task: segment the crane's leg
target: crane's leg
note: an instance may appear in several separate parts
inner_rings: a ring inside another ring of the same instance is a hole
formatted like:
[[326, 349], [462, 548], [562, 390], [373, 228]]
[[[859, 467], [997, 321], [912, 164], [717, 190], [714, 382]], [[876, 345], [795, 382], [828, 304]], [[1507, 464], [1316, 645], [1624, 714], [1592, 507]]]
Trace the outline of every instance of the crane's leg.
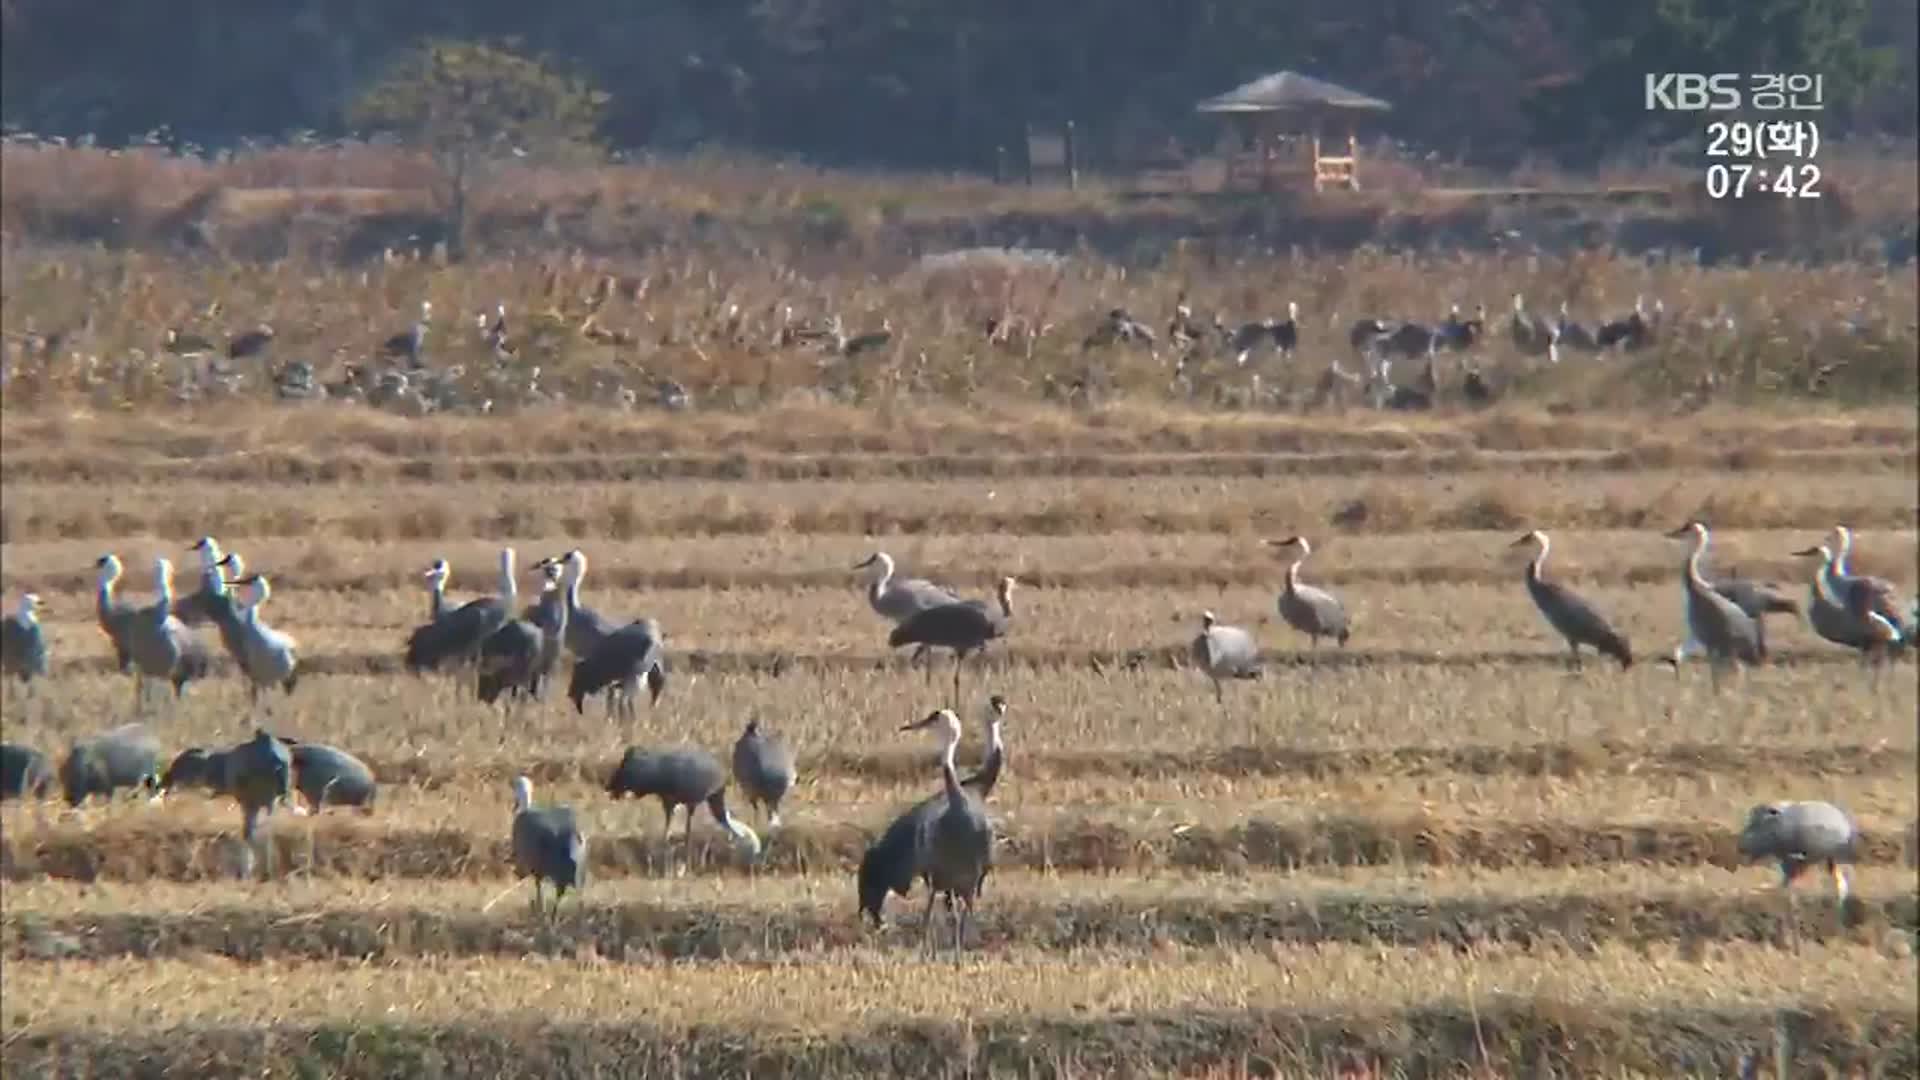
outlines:
[[661, 847], [662, 867], [662, 875], [666, 876], [671, 867], [671, 828], [674, 806], [668, 801], [664, 806], [663, 838]]
[[1569, 662], [1570, 670], [1579, 671], [1583, 669], [1583, 662], [1580, 651], [1579, 646], [1577, 642], [1569, 641], [1570, 655], [1570, 660]]
[[689, 807], [686, 817], [686, 826], [684, 831], [685, 849], [685, 857], [681, 872], [682, 877], [690, 870], [693, 860], [693, 846], [692, 832], [695, 815], [693, 808]]
[[937, 891], [931, 888], [929, 883], [928, 895], [923, 918], [923, 932], [922, 949], [930, 955], [934, 950], [932, 914]]

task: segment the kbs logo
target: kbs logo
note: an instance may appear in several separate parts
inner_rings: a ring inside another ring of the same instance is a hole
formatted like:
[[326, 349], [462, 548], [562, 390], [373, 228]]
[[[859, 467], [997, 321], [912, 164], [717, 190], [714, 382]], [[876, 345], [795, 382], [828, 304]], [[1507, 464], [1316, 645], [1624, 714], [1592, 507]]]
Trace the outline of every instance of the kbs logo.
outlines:
[[1650, 111], [1737, 111], [1742, 107], [1741, 77], [1733, 73], [1647, 73], [1644, 77], [1645, 110]]

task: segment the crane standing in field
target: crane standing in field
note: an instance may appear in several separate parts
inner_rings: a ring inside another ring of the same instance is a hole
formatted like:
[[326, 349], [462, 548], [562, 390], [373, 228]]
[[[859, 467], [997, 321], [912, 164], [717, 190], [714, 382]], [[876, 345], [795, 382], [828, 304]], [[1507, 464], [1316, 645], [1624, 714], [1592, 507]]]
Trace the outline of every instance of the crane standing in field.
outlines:
[[22, 595], [17, 611], [0, 622], [0, 665], [5, 674], [16, 676], [31, 689], [33, 679], [46, 676], [49, 668], [50, 649], [45, 630], [38, 618], [42, 609], [41, 598], [35, 593], [29, 592]]
[[[854, 565], [855, 570], [877, 567], [866, 591], [872, 610], [897, 625], [927, 609], [962, 602], [955, 594], [925, 579], [895, 577], [896, 564], [892, 556], [884, 551], [875, 551], [866, 559]], [[929, 650], [928, 646], [920, 645], [910, 657], [910, 663], [921, 660]], [[925, 670], [930, 681], [933, 666], [929, 664]]]
[[[860, 914], [877, 927], [882, 922], [884, 899], [889, 892], [907, 898], [919, 873], [917, 843], [924, 821], [947, 805], [944, 790], [927, 797], [896, 817], [864, 853], [858, 868], [857, 883]], [[1005, 755], [1003, 727], [1009, 704], [1002, 695], [995, 694], [990, 697], [987, 712], [989, 746], [980, 768], [960, 784], [983, 801], [990, 797], [1004, 771]]]
[[960, 681], [961, 667], [967, 655], [983, 648], [989, 642], [1005, 635], [1013, 616], [1011, 600], [1017, 581], [1012, 576], [1001, 578], [997, 589], [998, 611], [991, 611], [983, 601], [972, 600], [940, 605], [922, 610], [896, 625], [888, 639], [889, 649], [911, 644], [951, 649], [955, 657], [953, 693], [955, 702], [960, 701]]
[[1550, 550], [1550, 541], [1546, 533], [1538, 529], [1530, 531], [1512, 543], [1512, 547], [1533, 546], [1536, 553], [1526, 569], [1525, 582], [1529, 595], [1544, 618], [1567, 642], [1570, 652], [1570, 666], [1576, 670], [1582, 668], [1581, 645], [1587, 645], [1617, 660], [1623, 670], [1630, 668], [1633, 661], [1630, 645], [1595, 609], [1566, 586], [1544, 578], [1544, 566]]
[[902, 731], [937, 728], [942, 744], [940, 761], [945, 796], [936, 810], [921, 821], [916, 847], [916, 863], [930, 890], [923, 921], [923, 942], [932, 947], [932, 908], [937, 897], [945, 897], [950, 910], [954, 911], [954, 948], [956, 953], [964, 947], [965, 931], [986, 877], [991, 870], [994, 829], [981, 801], [960, 783], [953, 759], [962, 731], [958, 717], [951, 709], [940, 709], [921, 721], [903, 726]]
[[[476, 662], [482, 644], [515, 614], [518, 606], [518, 591], [514, 548], [506, 547], [500, 552], [499, 591], [497, 595], [477, 598], [439, 616], [410, 633], [405, 652], [405, 665], [409, 671], [435, 670], [449, 663], [463, 668]], [[446, 565], [443, 559], [427, 572], [429, 579], [438, 587], [444, 586]]]
[[1319, 638], [1331, 637], [1343, 648], [1350, 638], [1350, 619], [1344, 605], [1330, 593], [1299, 581], [1300, 567], [1311, 554], [1311, 545], [1304, 536], [1297, 535], [1281, 540], [1268, 540], [1267, 545], [1280, 550], [1293, 550], [1298, 552], [1289, 565], [1285, 585], [1276, 602], [1278, 612], [1286, 623], [1297, 631], [1309, 635], [1311, 646], [1317, 649]]
[[1902, 611], [1894, 586], [1886, 579], [1874, 576], [1852, 574], [1848, 564], [1853, 544], [1852, 531], [1844, 525], [1837, 525], [1832, 528], [1833, 557], [1826, 575], [1830, 588], [1856, 618], [1885, 624], [1876, 631], [1882, 633], [1891, 632], [1893, 648], [1906, 644], [1908, 613]]
[[251, 585], [248, 602], [237, 612], [235, 637], [240, 647], [238, 658], [248, 681], [250, 703], [259, 704], [264, 691], [276, 686], [291, 694], [298, 680], [297, 643], [292, 637], [268, 625], [260, 616], [260, 611], [272, 594], [267, 576], [257, 573], [233, 583]]
[[1760, 638], [1755, 623], [1737, 604], [1716, 592], [1703, 576], [1700, 567], [1710, 541], [1709, 530], [1704, 523], [1693, 519], [1665, 535], [1673, 539], [1692, 538], [1692, 547], [1683, 569], [1682, 579], [1686, 600], [1686, 617], [1690, 639], [1699, 642], [1707, 654], [1712, 684], [1716, 690], [1721, 686], [1721, 674], [1742, 664], [1755, 664], [1761, 661]]
[[531, 906], [536, 917], [542, 910], [542, 882], [552, 882], [555, 893], [551, 912], [557, 913], [560, 902], [568, 888], [583, 892], [586, 879], [587, 859], [587, 838], [570, 806], [550, 806], [537, 808], [532, 805], [532, 782], [521, 774], [512, 781], [515, 808], [510, 835], [514, 867], [518, 877], [533, 877], [534, 889]]

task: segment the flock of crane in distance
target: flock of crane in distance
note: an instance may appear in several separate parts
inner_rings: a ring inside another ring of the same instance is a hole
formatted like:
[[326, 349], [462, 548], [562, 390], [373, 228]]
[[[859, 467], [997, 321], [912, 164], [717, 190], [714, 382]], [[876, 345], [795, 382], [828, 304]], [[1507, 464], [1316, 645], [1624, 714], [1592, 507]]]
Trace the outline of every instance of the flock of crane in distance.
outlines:
[[[984, 806], [1003, 768], [1005, 699], [994, 694], [987, 703], [988, 751], [978, 772], [962, 780], [956, 773], [962, 669], [967, 658], [1011, 631], [1015, 578], [1001, 578], [994, 601], [963, 598], [926, 580], [897, 576], [892, 556], [877, 551], [853, 568], [870, 572], [866, 595], [874, 611], [892, 623], [888, 647], [953, 653], [953, 703], [904, 728], [938, 735], [941, 788], [900, 814], [865, 852], [856, 875], [859, 911], [878, 924], [889, 892], [908, 897], [917, 881], [928, 886], [924, 941], [932, 947], [934, 899], [944, 899], [958, 950], [992, 862], [996, 829]], [[564, 652], [574, 658], [566, 694], [577, 711], [604, 692], [609, 716], [632, 718], [643, 685], [654, 702], [666, 689], [670, 667], [661, 626], [650, 617], [619, 625], [579, 602], [588, 560], [578, 548], [537, 561], [541, 595], [521, 608], [515, 549], [500, 552], [498, 593], [455, 605], [445, 598], [450, 568], [443, 558], [425, 570], [431, 617], [408, 636], [404, 660], [409, 673], [447, 672], [490, 705], [543, 700]], [[237, 802], [243, 813], [242, 875], [252, 875], [261, 817], [284, 803], [297, 815], [338, 804], [371, 812], [378, 784], [370, 767], [345, 749], [256, 731], [249, 740], [224, 750], [186, 749], [161, 772], [159, 743], [139, 721], [72, 742], [57, 775], [45, 753], [4, 743], [4, 797], [45, 799], [57, 780], [70, 807], [124, 788], [156, 798], [174, 788], [199, 787]], [[176, 597], [170, 559], [155, 559], [155, 600], [141, 607], [117, 597], [122, 564], [112, 553], [98, 559], [97, 616], [123, 671], [135, 677], [135, 714], [174, 701], [211, 670], [212, 651], [191, 627], [210, 623], [247, 685], [254, 708], [270, 708], [272, 691], [294, 692], [300, 674], [296, 640], [263, 621], [270, 582], [209, 536], [192, 546], [201, 562], [199, 591]], [[774, 831], [796, 775], [794, 757], [777, 736], [750, 722], [734, 745], [730, 771], [703, 749], [629, 747], [605, 786], [611, 796], [659, 797], [670, 834], [675, 809], [685, 807], [689, 846], [694, 815], [704, 803], [746, 861], [759, 860], [763, 840], [726, 808], [729, 778]], [[1678, 671], [1689, 656], [1705, 656], [1714, 688], [1768, 656], [1762, 620], [1771, 613], [1801, 613], [1800, 604], [1765, 582], [1704, 576], [1709, 528], [1696, 519], [1666, 535], [1692, 542], [1682, 575], [1686, 637], [1664, 660]], [[1825, 542], [1795, 554], [1816, 560], [1804, 615], [1821, 638], [1857, 651], [1871, 681], [1920, 634], [1920, 603], [1900, 600], [1891, 582], [1848, 569], [1853, 533], [1837, 525]], [[1752, 808], [1737, 841], [1744, 857], [1778, 862], [1784, 889], [1811, 866], [1823, 865], [1843, 903], [1858, 836], [1850, 815], [1830, 802], [1766, 803]], [[568, 890], [584, 887], [587, 837], [570, 806], [534, 806], [530, 779], [516, 776], [510, 840], [517, 881], [533, 880], [532, 909], [542, 911], [544, 885], [552, 885], [552, 913]], [[1583, 646], [1631, 667], [1632, 646], [1590, 603], [1544, 573], [1550, 539], [1537, 529], [1512, 542], [1533, 552], [1523, 577], [1529, 597], [1580, 667]], [[1345, 646], [1353, 628], [1347, 609], [1332, 593], [1299, 580], [1310, 542], [1296, 536], [1265, 543], [1290, 555], [1277, 613], [1317, 650], [1323, 637]], [[1207, 676], [1222, 710], [1229, 682], [1259, 677], [1263, 658], [1253, 635], [1206, 612], [1188, 651], [1191, 664]], [[4, 669], [29, 685], [48, 673], [52, 646], [38, 619], [40, 598], [28, 592], [4, 624]]]

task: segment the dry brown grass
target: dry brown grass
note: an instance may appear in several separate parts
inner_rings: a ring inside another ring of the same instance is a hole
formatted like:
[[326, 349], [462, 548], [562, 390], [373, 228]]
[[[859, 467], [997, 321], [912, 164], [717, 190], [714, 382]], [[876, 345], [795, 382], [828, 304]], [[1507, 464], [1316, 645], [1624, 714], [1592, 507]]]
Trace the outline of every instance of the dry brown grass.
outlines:
[[[960, 968], [862, 948], [828, 951], [787, 964], [713, 962], [649, 968], [645, 999], [634, 998], [631, 968], [597, 956], [330, 967], [201, 959], [16, 965], [10, 972], [10, 1059], [52, 1062], [63, 1053], [110, 1062], [154, 1044], [125, 1045], [129, 1032], [172, 1031], [163, 1061], [209, 1065], [227, 1055], [235, 1029], [299, 1025], [340, 1032], [317, 1044], [295, 1036], [300, 1060], [353, 1057], [355, 1072], [422, 1060], [418, 1031], [490, 1027], [495, 1045], [623, 1024], [622, 1059], [709, 1069], [740, 1061], [739, 1040], [760, 1060], [807, 1072], [868, 1073], [901, 1059], [891, 1039], [918, 1027], [920, 1051], [905, 1051], [914, 1071], [940, 1071], [956, 1016], [967, 1016], [964, 1060], [1003, 1068], [1072, 1062], [1105, 1073], [1221, 1063], [1260, 1048], [1263, 1061], [1333, 1064], [1322, 1056], [1366, 1062], [1397, 1046], [1402, 1068], [1424, 1069], [1475, 1058], [1491, 1069], [1549, 1060], [1584, 1069], [1673, 1069], [1677, 1050], [1725, 1069], [1765, 1044], [1775, 1011], [1823, 1001], [1837, 1014], [1804, 1017], [1791, 1026], [1808, 1061], [1838, 1060], [1854, 1068], [1895, 1067], [1911, 1056], [1910, 962], [1870, 946], [1824, 945], [1800, 952], [1723, 943], [1689, 956], [1672, 947], [1431, 950], [1335, 945], [1236, 951], [1171, 947], [1149, 953], [1086, 950], [1064, 957], [1015, 949], [969, 958]], [[1326, 1038], [1325, 1022], [1333, 1016], [1384, 1029], [1372, 1039]], [[1685, 1038], [1659, 1017], [1700, 1017], [1702, 1001], [1713, 1001], [1714, 1019]], [[1073, 1034], [1125, 1025], [1136, 1032], [1074, 1045]], [[1433, 1010], [1450, 1014], [1452, 1038], [1440, 1037]], [[438, 1066], [466, 1072], [479, 1062], [464, 1056]], [[717, 1032], [726, 1032], [735, 1050], [708, 1049]], [[464, 1034], [453, 1041], [454, 1052], [478, 1050]], [[1558, 1037], [1548, 1052], [1537, 1041], [1550, 1030]]]
[[[1772, 887], [1771, 874], [1756, 868], [1736, 877], [1716, 868], [1651, 868], [1629, 865], [1604, 869], [1534, 870], [1522, 875], [1453, 866], [1323, 873], [1160, 874], [1139, 878], [1002, 871], [992, 877], [992, 900], [975, 923], [983, 949], [1021, 947], [1054, 952], [1194, 946], [1249, 947], [1272, 941], [1468, 948], [1496, 943], [1577, 945], [1800, 941], [1847, 940], [1897, 949], [1918, 928], [1912, 877], [1902, 868], [1861, 867], [1843, 919], [1826, 898], [1791, 903]], [[797, 954], [856, 947], [874, 936], [850, 917], [854, 892], [845, 874], [753, 878], [608, 879], [543, 927], [526, 910], [524, 886], [511, 894], [497, 882], [326, 881], [297, 877], [217, 900], [195, 885], [44, 882], [8, 884], [0, 950], [11, 961], [219, 955], [253, 961], [569, 955], [584, 949], [631, 963], [724, 959], [775, 961]], [[896, 907], [891, 938], [917, 936], [920, 906], [906, 901]]]
[[[1242, 543], [1242, 559], [1258, 538], [1304, 532], [1324, 543], [1331, 536], [1523, 531], [1527, 528], [1646, 531], [1636, 546], [1651, 551], [1659, 533], [1695, 516], [1724, 532], [1791, 529], [1820, 533], [1843, 521], [1860, 530], [1910, 530], [1920, 509], [1912, 470], [1848, 472], [1841, 483], [1830, 475], [1771, 472], [1737, 475], [1699, 470], [1649, 470], [1592, 476], [1572, 485], [1551, 472], [1517, 471], [1452, 479], [1312, 477], [1267, 481], [1200, 477], [1078, 480], [1013, 478], [865, 483], [839, 480], [726, 484], [678, 479], [649, 484], [419, 483], [300, 485], [165, 483], [109, 501], [75, 502], [71, 484], [9, 484], [5, 525], [8, 542], [104, 540], [125, 537], [195, 538], [217, 521], [222, 539], [301, 537], [330, 550], [341, 539], [388, 546], [397, 541], [469, 544], [475, 540], [558, 538], [654, 541], [678, 537], [753, 536], [782, 552], [773, 536], [967, 536], [998, 533], [1015, 539], [1117, 534], [1224, 534]], [[1787, 558], [1786, 549], [1756, 553], [1777, 563]], [[446, 555], [471, 562], [470, 545]]]
[[[1597, 664], [1569, 677], [1504, 545], [1528, 524], [1555, 528], [1555, 571], [1615, 618], [1648, 658], [1679, 640], [1678, 546], [1653, 534], [1698, 511], [1717, 523], [1715, 568], [1806, 581], [1785, 555], [1843, 519], [1863, 529], [1856, 567], [1914, 580], [1912, 416], [1708, 411], [1697, 428], [1612, 415], [1552, 426], [1525, 415], [1349, 423], [1124, 407], [1076, 416], [994, 406], [877, 418], [833, 406], [759, 433], [743, 417], [564, 414], [524, 425], [451, 418], [412, 424], [348, 410], [130, 419], [5, 411], [6, 595], [30, 585], [51, 601], [56, 677], [0, 699], [8, 739], [52, 749], [124, 717], [131, 692], [91, 620], [88, 563], [118, 550], [144, 599], [143, 563], [210, 530], [275, 578], [270, 620], [299, 639], [309, 674], [265, 721], [274, 730], [359, 751], [384, 780], [376, 812], [270, 819], [278, 876], [250, 886], [227, 880], [238, 826], [233, 806], [193, 794], [81, 812], [11, 804], [0, 819], [0, 953], [7, 958], [7, 1071], [256, 1073], [473, 1073], [510, 1059], [555, 1075], [634, 1072], [940, 1073], [955, 1052], [990, 1073], [1323, 1074], [1351, 1061], [1440, 1075], [1479, 1059], [1489, 1072], [1724, 1073], [1771, 1040], [1783, 1008], [1805, 1065], [1890, 1073], [1912, 1060], [1912, 942], [1916, 683], [1904, 664], [1872, 688], [1847, 658], [1783, 619], [1771, 635], [1781, 660], [1715, 696], [1700, 672]], [[994, 987], [956, 1022], [959, 991], [913, 954], [919, 896], [883, 935], [859, 931], [850, 872], [871, 832], [933, 785], [927, 746], [891, 730], [948, 696], [882, 658], [884, 635], [848, 567], [877, 546], [972, 593], [1008, 569], [1026, 579], [1013, 635], [968, 675], [968, 762], [978, 757], [978, 698], [1010, 698], [1010, 774], [991, 800], [1004, 837], [963, 982]], [[453, 558], [456, 598], [478, 591], [502, 539], [532, 558], [578, 544], [594, 558], [586, 600], [607, 614], [661, 617], [674, 655], [674, 685], [631, 729], [550, 701], [510, 718], [449, 695], [442, 681], [382, 675], [426, 605], [413, 574], [435, 554]], [[704, 816], [695, 829], [695, 873], [661, 877], [658, 805], [608, 802], [597, 786], [624, 744], [694, 743], [722, 753], [752, 715], [798, 748], [803, 776], [762, 866], [749, 873]], [[1797, 913], [1734, 850], [1733, 831], [1752, 802], [1785, 797], [1837, 799], [1864, 827], [1857, 900], [1840, 917], [1803, 887]], [[595, 873], [582, 903], [543, 930], [507, 888], [505, 778], [522, 771], [583, 814]], [[1308, 664], [1271, 612], [1282, 567], [1256, 541], [1299, 528], [1324, 539], [1306, 570], [1356, 611], [1355, 641]], [[1263, 682], [1231, 686], [1224, 713], [1196, 672], [1171, 669], [1203, 606], [1252, 628], [1276, 660]], [[168, 749], [236, 740], [252, 725], [240, 686], [224, 672], [154, 723]], [[583, 463], [608, 446], [653, 460], [694, 448], [712, 465], [595, 474]], [[819, 471], [720, 463], [733, 450], [765, 464], [789, 443], [829, 456]], [[953, 467], [874, 467], [870, 451], [910, 461], [920, 447], [954, 450]], [[260, 460], [374, 461], [323, 480]], [[1000, 453], [1077, 447], [1085, 472]], [[151, 471], [117, 476], [105, 464], [123, 453]]]

